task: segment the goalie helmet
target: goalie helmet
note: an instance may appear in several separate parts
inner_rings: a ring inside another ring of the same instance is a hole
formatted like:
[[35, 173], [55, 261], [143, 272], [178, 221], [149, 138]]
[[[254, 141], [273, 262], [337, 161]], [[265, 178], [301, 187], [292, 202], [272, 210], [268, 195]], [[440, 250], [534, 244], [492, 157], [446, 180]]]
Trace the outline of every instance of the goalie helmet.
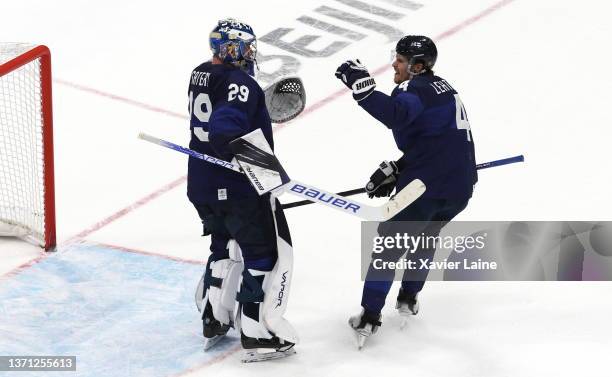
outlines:
[[242, 69], [252, 76], [255, 76], [255, 71], [257, 48], [256, 37], [252, 28], [247, 24], [231, 18], [219, 20], [217, 25], [210, 34], [209, 40], [211, 49], [214, 55], [226, 63], [234, 65]]
[[437, 57], [437, 49], [434, 42], [429, 38], [425, 36], [420, 36], [408, 35], [399, 40], [396, 46], [396, 53], [404, 56], [409, 59], [409, 64], [413, 65], [418, 63], [422, 63], [426, 69], [431, 70], [435, 64]]

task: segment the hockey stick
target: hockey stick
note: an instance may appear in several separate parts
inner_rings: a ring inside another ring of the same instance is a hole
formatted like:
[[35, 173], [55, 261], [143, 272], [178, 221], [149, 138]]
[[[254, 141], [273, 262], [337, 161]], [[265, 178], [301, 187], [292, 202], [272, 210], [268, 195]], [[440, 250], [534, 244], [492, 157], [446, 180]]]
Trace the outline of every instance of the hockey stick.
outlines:
[[[380, 206], [372, 206], [345, 198], [341, 198], [334, 194], [311, 185], [291, 180], [274, 189], [274, 195], [284, 192], [308, 199], [314, 202], [360, 218], [369, 221], [383, 221], [388, 220], [394, 216], [421, 196], [425, 191], [425, 185], [417, 179], [413, 181], [386, 203]], [[140, 133], [138, 137], [143, 140], [177, 151], [218, 166], [241, 173], [244, 173], [238, 165], [222, 160], [216, 158], [146, 134]]]
[[500, 166], [514, 163], [523, 162], [524, 160], [524, 156], [522, 155], [518, 155], [516, 156], [507, 158], [483, 163], [476, 165], [476, 168], [480, 170], [483, 169]]
[[[522, 155], [512, 157], [483, 163], [476, 165], [476, 169], [480, 170], [488, 168], [500, 166], [524, 161], [524, 156]], [[288, 209], [310, 204], [315, 203], [310, 200], [304, 200], [283, 204], [282, 207], [284, 209]], [[363, 193], [367, 192], [365, 188], [360, 188], [339, 192], [335, 194], [335, 195], [344, 197]]]

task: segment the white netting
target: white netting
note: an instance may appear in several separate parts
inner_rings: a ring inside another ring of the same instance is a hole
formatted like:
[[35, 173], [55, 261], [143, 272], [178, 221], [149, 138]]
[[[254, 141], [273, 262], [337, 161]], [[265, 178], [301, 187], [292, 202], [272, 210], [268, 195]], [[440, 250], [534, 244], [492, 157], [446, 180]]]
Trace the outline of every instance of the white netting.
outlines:
[[[42, 103], [40, 69], [40, 61], [37, 59], [9, 73], [0, 76], [0, 235], [14, 235], [28, 238], [44, 246], [44, 226], [45, 222], [44, 201], [44, 176]], [[0, 66], [29, 50], [34, 46], [14, 43], [10, 44], [0, 43]]]

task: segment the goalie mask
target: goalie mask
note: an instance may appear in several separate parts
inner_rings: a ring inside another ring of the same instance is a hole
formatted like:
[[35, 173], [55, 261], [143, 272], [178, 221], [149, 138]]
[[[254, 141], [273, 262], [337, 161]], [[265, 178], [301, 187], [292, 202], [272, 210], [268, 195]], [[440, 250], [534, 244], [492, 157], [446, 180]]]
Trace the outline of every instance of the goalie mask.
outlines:
[[256, 38], [252, 28], [246, 24], [231, 18], [219, 20], [217, 25], [210, 34], [210, 47], [214, 55], [226, 63], [234, 65], [240, 68], [246, 72], [251, 76], [255, 77], [257, 47]]

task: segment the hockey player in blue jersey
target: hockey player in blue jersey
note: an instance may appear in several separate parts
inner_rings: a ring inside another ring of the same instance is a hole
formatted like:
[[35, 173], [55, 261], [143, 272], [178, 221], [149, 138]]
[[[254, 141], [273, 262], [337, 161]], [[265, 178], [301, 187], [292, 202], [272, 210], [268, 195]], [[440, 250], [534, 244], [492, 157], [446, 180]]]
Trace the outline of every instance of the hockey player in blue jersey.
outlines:
[[[372, 175], [365, 188], [370, 197], [389, 196], [394, 189], [399, 191], [414, 179], [419, 178], [425, 183], [426, 192], [411, 205], [396, 215], [391, 221], [419, 221], [398, 227], [390, 223], [382, 223], [378, 230], [380, 234], [393, 234], [397, 229], [406, 232], [407, 225], [412, 235], [437, 236], [444, 225], [465, 209], [472, 194], [477, 178], [473, 140], [466, 112], [457, 92], [446, 80], [434, 74], [433, 68], [437, 58], [437, 48], [429, 37], [408, 35], [400, 39], [396, 46], [393, 65], [395, 87], [390, 96], [375, 90], [376, 84], [364, 66], [357, 60], [347, 61], [337, 68], [336, 77], [352, 90], [358, 105], [392, 131], [397, 146], [404, 155], [397, 161], [384, 161]], [[360, 346], [381, 324], [381, 312], [393, 280], [394, 270], [375, 271], [371, 264], [365, 280], [362, 297], [362, 313], [350, 318], [349, 323], [359, 334]], [[417, 295], [422, 290], [428, 270], [411, 271], [407, 269], [403, 277], [396, 304], [401, 315], [418, 313]], [[386, 259], [397, 261], [406, 250], [389, 250], [385, 251]], [[415, 255], [424, 258], [432, 258], [435, 251], [421, 248]]]
[[[288, 226], [278, 201], [269, 194], [259, 196], [246, 177], [242, 174], [190, 157], [188, 164], [188, 197], [196, 209], [202, 221], [205, 235], [211, 234], [211, 253], [196, 293], [196, 301], [202, 314], [204, 336], [207, 349], [227, 333], [231, 326], [240, 330], [242, 347], [247, 350], [244, 361], [256, 361], [290, 355], [297, 340], [296, 332], [283, 317], [287, 304], [292, 268], [292, 251]], [[256, 37], [250, 25], [231, 19], [220, 20], [209, 36], [213, 58], [193, 69], [189, 84], [189, 102], [191, 135], [190, 148], [198, 152], [229, 161], [234, 158], [228, 144], [237, 138], [260, 128], [268, 144], [273, 148], [272, 129], [263, 91], [254, 78], [256, 67]], [[262, 350], [267, 351], [263, 357], [259, 355]]]

